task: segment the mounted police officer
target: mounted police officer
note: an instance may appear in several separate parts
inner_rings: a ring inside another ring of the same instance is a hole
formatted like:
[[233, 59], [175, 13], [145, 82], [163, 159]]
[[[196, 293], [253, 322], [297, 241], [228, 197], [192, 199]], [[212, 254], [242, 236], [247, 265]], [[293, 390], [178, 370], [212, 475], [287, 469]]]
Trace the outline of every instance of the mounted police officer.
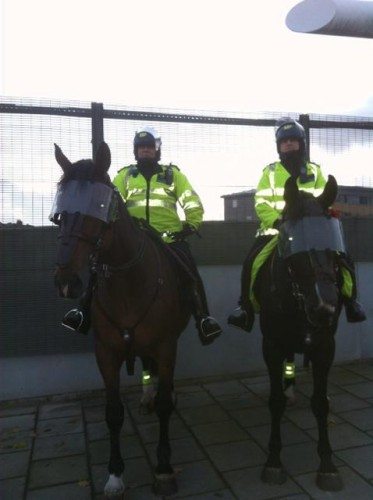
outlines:
[[[228, 317], [228, 323], [247, 331], [251, 331], [255, 317], [254, 304], [258, 310], [253, 291], [255, 279], [261, 266], [271, 253], [276, 243], [274, 236], [278, 234], [278, 229], [285, 204], [283, 197], [286, 180], [291, 176], [297, 178], [298, 188], [308, 192], [318, 197], [323, 191], [326, 181], [319, 165], [307, 161], [306, 142], [305, 130], [299, 122], [287, 117], [280, 120], [275, 134], [277, 149], [280, 160], [265, 167], [255, 194], [255, 209], [260, 221], [260, 226], [257, 232], [254, 244], [244, 262], [241, 277], [241, 295], [238, 308]], [[360, 322], [365, 320], [366, 316], [361, 306], [356, 300], [356, 279], [353, 262], [350, 257], [345, 255], [341, 259], [343, 284], [342, 291], [347, 321], [352, 322]]]
[[[136, 164], [130, 165], [120, 169], [113, 182], [125, 201], [128, 211], [134, 218], [144, 220], [149, 227], [154, 231], [154, 235], [167, 244], [170, 252], [184, 270], [183, 279], [187, 281], [188, 297], [191, 301], [192, 309], [201, 342], [205, 345], [209, 344], [221, 334], [221, 328], [215, 319], [209, 315], [208, 306], [203, 284], [190, 250], [185, 238], [195, 233], [201, 224], [204, 210], [200, 199], [183, 173], [174, 165], [163, 165], [159, 163], [161, 155], [161, 139], [154, 129], [147, 127], [136, 132], [133, 143]], [[89, 312], [91, 291], [89, 289], [81, 304], [81, 308], [70, 310], [65, 316], [61, 324], [71, 329], [85, 333], [89, 330], [90, 324]], [[185, 222], [181, 222], [176, 207], [177, 201], [185, 213]]]

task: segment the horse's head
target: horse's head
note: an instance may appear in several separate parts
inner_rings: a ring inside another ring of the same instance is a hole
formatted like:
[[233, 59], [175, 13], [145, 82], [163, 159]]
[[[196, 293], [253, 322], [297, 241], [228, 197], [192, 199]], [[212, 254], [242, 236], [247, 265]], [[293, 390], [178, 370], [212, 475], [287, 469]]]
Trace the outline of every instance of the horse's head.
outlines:
[[290, 177], [286, 183], [284, 195], [285, 207], [283, 214], [283, 222], [280, 227], [279, 244], [279, 250], [286, 263], [291, 276], [295, 295], [302, 303], [309, 322], [313, 325], [319, 327], [330, 325], [335, 319], [339, 304], [339, 296], [337, 282], [337, 261], [336, 256], [338, 252], [345, 252], [345, 245], [340, 221], [330, 215], [329, 207], [333, 204], [337, 195], [337, 181], [330, 175], [323, 192], [317, 197], [304, 191], [299, 190], [295, 179]]
[[95, 161], [89, 160], [81, 160], [75, 163], [71, 163], [59, 147], [55, 144], [55, 157], [63, 171], [50, 216], [51, 220], [59, 226], [57, 258], [57, 267], [55, 275], [55, 282], [61, 296], [67, 298], [77, 298], [81, 292], [82, 284], [78, 274], [87, 261], [89, 256], [100, 244], [113, 212], [112, 208], [115, 201], [114, 192], [108, 173], [111, 161], [110, 150], [107, 144], [103, 142], [98, 149]]

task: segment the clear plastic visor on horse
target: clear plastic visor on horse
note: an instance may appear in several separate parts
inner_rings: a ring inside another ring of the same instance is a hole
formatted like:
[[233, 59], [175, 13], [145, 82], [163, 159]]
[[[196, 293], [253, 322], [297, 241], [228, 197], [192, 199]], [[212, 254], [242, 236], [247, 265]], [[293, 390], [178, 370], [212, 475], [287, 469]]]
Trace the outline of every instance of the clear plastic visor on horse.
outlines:
[[282, 258], [287, 258], [295, 254], [312, 250], [332, 250], [330, 251], [345, 253], [346, 249], [343, 232], [340, 220], [334, 217], [329, 217], [304, 217], [300, 219], [286, 221], [281, 225], [278, 243], [279, 252]]
[[78, 213], [82, 215], [87, 215], [107, 223], [110, 222], [112, 200], [114, 192], [113, 188], [102, 183], [83, 180], [71, 180], [59, 186], [51, 209], [50, 220], [56, 222], [59, 215], [64, 213], [73, 214]]

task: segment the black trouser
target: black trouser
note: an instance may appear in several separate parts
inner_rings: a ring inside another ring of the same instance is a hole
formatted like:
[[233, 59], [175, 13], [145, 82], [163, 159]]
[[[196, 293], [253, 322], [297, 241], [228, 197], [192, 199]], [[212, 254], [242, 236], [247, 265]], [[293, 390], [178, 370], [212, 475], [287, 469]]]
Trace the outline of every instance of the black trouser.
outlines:
[[176, 241], [168, 244], [175, 260], [177, 261], [178, 269], [182, 269], [182, 279], [186, 280], [191, 293], [191, 303], [193, 315], [197, 317], [209, 316], [209, 312], [206, 294], [202, 280], [192, 254], [188, 243], [184, 240], [182, 241]]

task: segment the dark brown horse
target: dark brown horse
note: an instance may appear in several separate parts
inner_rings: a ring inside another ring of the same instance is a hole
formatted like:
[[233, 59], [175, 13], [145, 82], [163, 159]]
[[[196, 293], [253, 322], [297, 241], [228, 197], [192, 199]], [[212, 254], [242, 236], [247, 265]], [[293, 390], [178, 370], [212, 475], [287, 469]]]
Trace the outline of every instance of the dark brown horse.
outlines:
[[95, 162], [88, 160], [81, 160], [73, 164], [63, 154], [60, 148], [56, 146], [55, 157], [63, 171], [52, 213], [53, 219], [59, 226], [59, 242], [55, 281], [62, 297], [75, 298], [80, 295], [82, 285], [78, 273], [92, 261], [97, 275], [91, 307], [92, 325], [95, 335], [95, 352], [98, 365], [104, 381], [106, 393], [106, 421], [109, 429], [111, 450], [108, 468], [110, 475], [105, 487], [105, 495], [120, 495], [125, 488], [122, 478], [124, 463], [121, 456], [119, 437], [124, 417], [124, 410], [120, 395], [120, 371], [124, 361], [128, 362], [136, 356], [150, 361], [156, 367], [158, 378], [158, 388], [154, 403], [160, 425], [154, 488], [157, 494], [170, 494], [176, 491], [177, 487], [170, 461], [171, 451], [169, 441], [169, 420], [174, 407], [173, 398], [173, 381], [178, 337], [187, 325], [190, 315], [190, 308], [181, 298], [177, 273], [161, 243], [157, 241], [130, 216], [119, 193], [113, 186], [107, 173], [111, 162], [109, 147], [103, 142], [97, 153]]
[[332, 452], [328, 436], [327, 418], [329, 409], [327, 394], [328, 373], [334, 358], [335, 346], [334, 335], [336, 331], [341, 307], [341, 298], [339, 281], [340, 271], [340, 256], [345, 250], [339, 221], [330, 215], [328, 209], [333, 203], [337, 194], [337, 182], [330, 175], [324, 191], [318, 198], [298, 189], [295, 179], [291, 178], [286, 183], [284, 196], [286, 204], [281, 225], [277, 250], [267, 262], [258, 277], [255, 291], [260, 303], [260, 325], [263, 336], [263, 353], [270, 379], [270, 391], [269, 406], [271, 414], [271, 432], [269, 442], [269, 455], [262, 473], [263, 482], [280, 484], [287, 479], [280, 459], [281, 439], [280, 424], [286, 405], [283, 382], [283, 365], [286, 359], [292, 359], [295, 353], [304, 353], [312, 364], [313, 378], [313, 393], [311, 399], [311, 406], [317, 422], [319, 434], [318, 449], [320, 464], [317, 476], [317, 484], [321, 489], [333, 491], [342, 489], [342, 481], [332, 459]]

